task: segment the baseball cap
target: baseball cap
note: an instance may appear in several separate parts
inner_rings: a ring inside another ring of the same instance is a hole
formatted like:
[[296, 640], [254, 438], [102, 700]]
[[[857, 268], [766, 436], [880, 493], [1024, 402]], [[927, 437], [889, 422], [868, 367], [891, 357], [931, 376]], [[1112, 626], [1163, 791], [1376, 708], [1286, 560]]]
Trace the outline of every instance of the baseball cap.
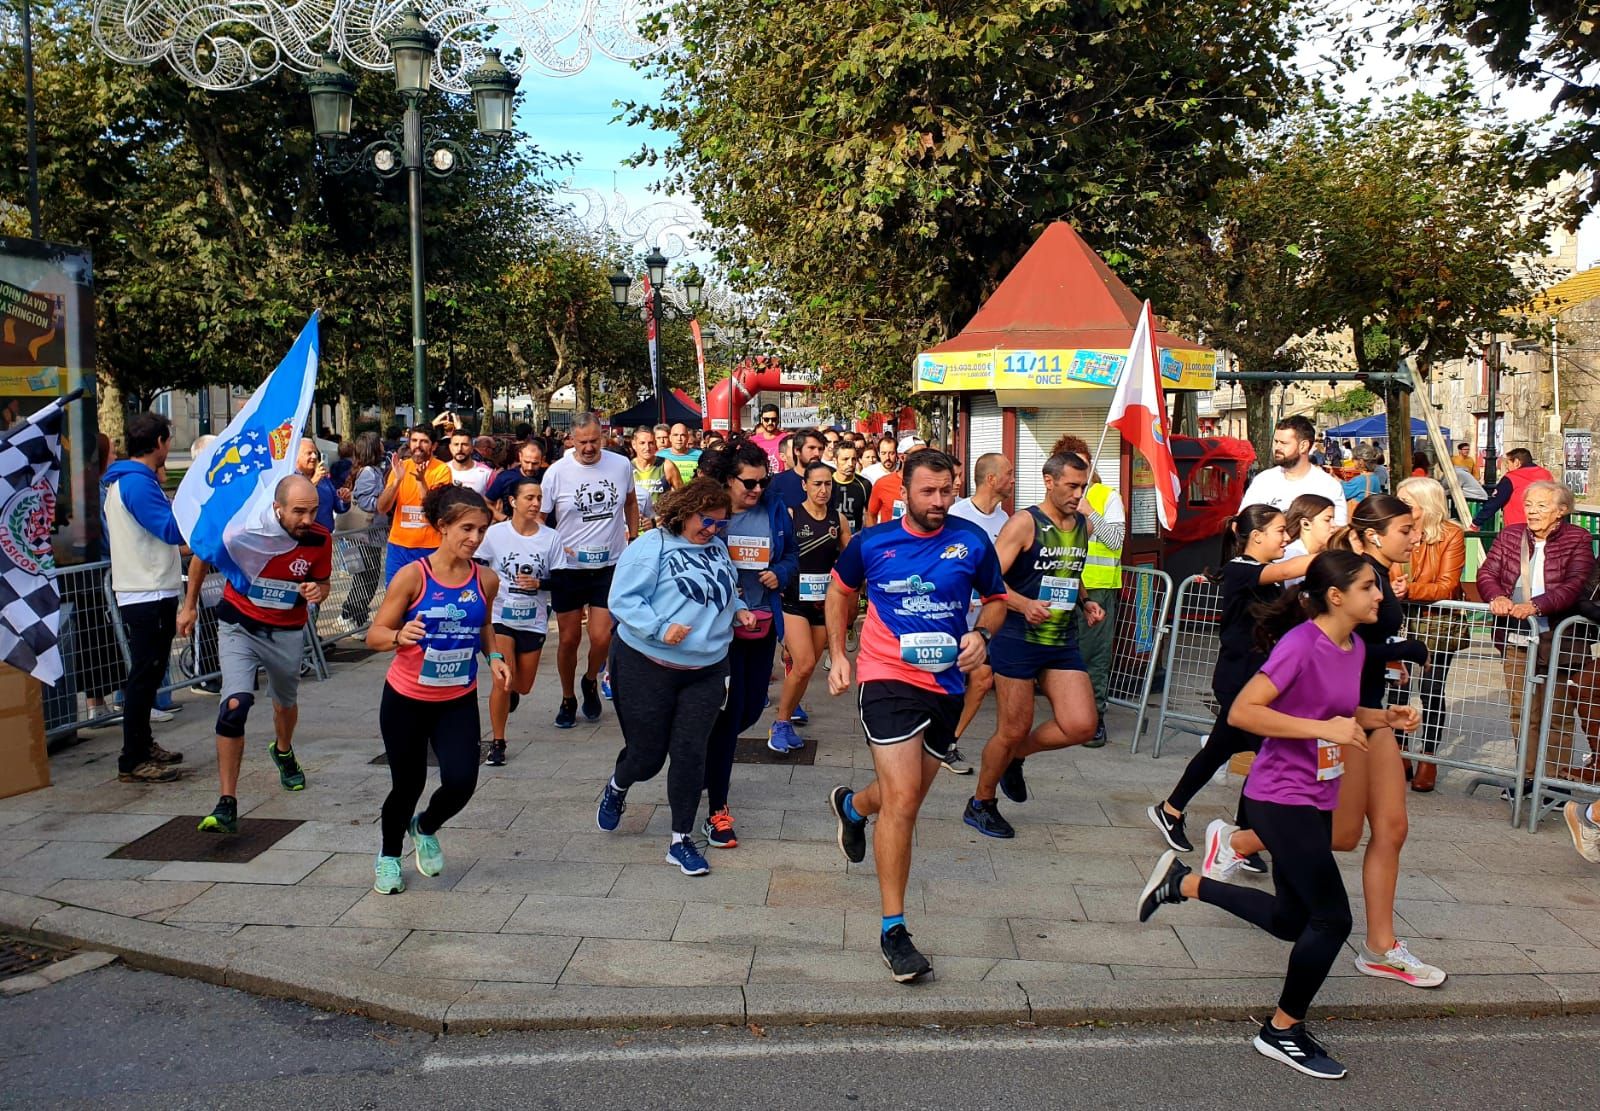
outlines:
[[900, 440], [897, 446], [897, 450], [901, 455], [907, 452], [912, 448], [918, 446], [927, 446], [926, 441], [919, 436], [911, 435], [907, 435]]

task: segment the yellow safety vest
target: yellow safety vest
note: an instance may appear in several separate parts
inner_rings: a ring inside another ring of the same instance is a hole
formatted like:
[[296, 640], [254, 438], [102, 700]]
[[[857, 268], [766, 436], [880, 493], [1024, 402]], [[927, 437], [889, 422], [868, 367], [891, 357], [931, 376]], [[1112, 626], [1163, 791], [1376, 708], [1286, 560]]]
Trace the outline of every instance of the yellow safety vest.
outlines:
[[[1101, 543], [1095, 536], [1091, 536], [1087, 549], [1087, 555], [1081, 575], [1081, 585], [1087, 589], [1114, 589], [1122, 586], [1121, 549], [1112, 549]], [[1112, 488], [1102, 483], [1094, 483], [1086, 493], [1085, 498], [1089, 506], [1095, 513], [1103, 515], [1110, 500], [1117, 496]]]

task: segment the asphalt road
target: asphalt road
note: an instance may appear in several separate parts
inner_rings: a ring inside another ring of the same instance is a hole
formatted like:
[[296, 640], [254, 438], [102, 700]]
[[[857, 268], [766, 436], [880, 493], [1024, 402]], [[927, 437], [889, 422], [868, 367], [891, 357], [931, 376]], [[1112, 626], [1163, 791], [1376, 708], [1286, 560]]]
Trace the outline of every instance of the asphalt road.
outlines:
[[596, 1031], [439, 1037], [114, 965], [0, 1003], [0, 1104], [7, 1107], [252, 1108], [593, 1108], [797, 1111], [832, 1108], [1298, 1107], [1437, 1107], [1480, 1101], [1497, 1109], [1592, 1105], [1600, 1079], [1600, 1017], [1325, 1023], [1319, 1033], [1352, 1074], [1339, 1083], [1308, 1080], [1256, 1055], [1248, 1044], [1254, 1028], [1236, 1022], [1062, 1029], [697, 1028], [660, 1031]]

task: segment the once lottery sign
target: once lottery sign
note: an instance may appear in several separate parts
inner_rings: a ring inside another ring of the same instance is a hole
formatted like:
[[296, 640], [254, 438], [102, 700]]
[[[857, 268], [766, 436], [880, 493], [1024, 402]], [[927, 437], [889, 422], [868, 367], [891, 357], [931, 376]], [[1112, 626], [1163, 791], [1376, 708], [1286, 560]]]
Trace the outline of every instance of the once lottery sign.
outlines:
[[[1102, 389], [1114, 386], [1127, 357], [1125, 352], [1081, 349], [1065, 350], [990, 350], [963, 352], [926, 352], [916, 357], [915, 389], [919, 392], [941, 392], [985, 390], [1040, 391], [1059, 389]], [[1214, 390], [1220, 355], [1209, 350], [1160, 350], [1159, 355], [1163, 384], [1173, 389]]]

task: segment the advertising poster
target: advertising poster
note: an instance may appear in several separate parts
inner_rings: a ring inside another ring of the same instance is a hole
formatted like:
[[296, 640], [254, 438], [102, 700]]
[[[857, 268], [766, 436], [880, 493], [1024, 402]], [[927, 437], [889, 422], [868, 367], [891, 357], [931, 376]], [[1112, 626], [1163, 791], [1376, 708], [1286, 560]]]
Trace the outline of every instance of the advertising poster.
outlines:
[[1564, 458], [1563, 463], [1564, 467], [1563, 482], [1576, 496], [1588, 495], [1593, 433], [1585, 429], [1566, 429], [1563, 434]]

